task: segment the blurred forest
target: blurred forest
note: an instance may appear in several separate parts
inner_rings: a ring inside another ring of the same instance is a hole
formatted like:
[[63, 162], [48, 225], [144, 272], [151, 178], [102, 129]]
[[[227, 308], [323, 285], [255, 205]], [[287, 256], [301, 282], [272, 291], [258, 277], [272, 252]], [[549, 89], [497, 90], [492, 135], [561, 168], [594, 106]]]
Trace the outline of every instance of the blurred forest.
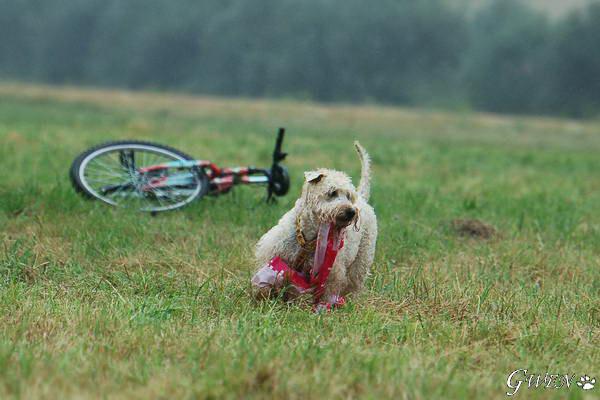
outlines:
[[0, 79], [152, 89], [165, 89], [218, 95], [288, 97], [326, 101], [369, 102], [501, 112], [593, 117], [600, 115], [600, 2], [594, 1], [588, 5], [551, 18], [525, 1], [509, 0], [490, 0], [474, 9], [462, 1], [430, 0], [380, 0], [373, 2], [353, 0], [48, 0], [0, 0]]

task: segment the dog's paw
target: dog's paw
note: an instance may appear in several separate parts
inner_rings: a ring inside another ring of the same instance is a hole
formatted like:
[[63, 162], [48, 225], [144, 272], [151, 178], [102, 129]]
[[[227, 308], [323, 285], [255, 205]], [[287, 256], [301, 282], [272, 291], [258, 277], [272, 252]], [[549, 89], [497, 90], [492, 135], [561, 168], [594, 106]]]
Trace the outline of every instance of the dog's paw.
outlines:
[[590, 378], [590, 377], [586, 375], [581, 377], [577, 384], [581, 389], [586, 390], [590, 390], [594, 388], [596, 382], [596, 378]]
[[327, 302], [319, 302], [313, 306], [313, 312], [318, 313], [324, 312], [328, 312], [334, 309], [334, 308], [338, 308], [342, 307], [345, 303], [345, 299], [341, 296], [334, 295], [329, 298]]

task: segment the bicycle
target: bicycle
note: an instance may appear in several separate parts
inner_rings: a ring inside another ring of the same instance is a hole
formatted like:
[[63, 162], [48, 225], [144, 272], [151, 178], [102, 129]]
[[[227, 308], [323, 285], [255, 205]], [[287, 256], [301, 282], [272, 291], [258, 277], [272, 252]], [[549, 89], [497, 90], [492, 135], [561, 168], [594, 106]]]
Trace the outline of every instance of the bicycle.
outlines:
[[267, 185], [267, 202], [273, 201], [275, 196], [284, 196], [289, 190], [290, 180], [287, 168], [280, 164], [288, 154], [281, 151], [285, 128], [279, 128], [270, 168], [243, 167], [221, 168], [211, 161], [195, 159], [183, 152], [168, 146], [144, 141], [113, 141], [93, 147], [80, 154], [73, 162], [70, 169], [70, 179], [76, 191], [87, 198], [99, 200], [113, 206], [131, 207], [154, 214], [160, 212], [178, 209], [198, 200], [206, 195], [220, 195], [228, 192], [237, 184]]

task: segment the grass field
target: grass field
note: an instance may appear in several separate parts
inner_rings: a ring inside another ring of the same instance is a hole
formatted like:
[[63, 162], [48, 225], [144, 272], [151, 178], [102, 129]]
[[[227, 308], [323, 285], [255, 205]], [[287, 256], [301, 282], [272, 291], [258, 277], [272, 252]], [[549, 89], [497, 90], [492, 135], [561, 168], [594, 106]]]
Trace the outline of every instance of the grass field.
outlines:
[[[540, 374], [600, 375], [600, 123], [473, 114], [456, 114], [392, 108], [331, 106], [281, 101], [234, 100], [0, 84], [0, 240], [0, 398], [288, 398], [292, 399], [333, 398], [506, 398], [508, 373], [520, 368]], [[321, 166], [336, 167], [358, 177], [359, 163], [351, 143], [358, 138], [371, 154], [375, 165], [372, 202], [378, 215], [380, 230], [375, 263], [366, 291], [332, 314], [318, 316], [301, 307], [274, 302], [256, 303], [248, 295], [254, 242], [295, 202], [304, 170]], [[293, 185], [290, 194], [273, 207], [263, 204], [264, 190], [242, 187], [221, 198], [208, 198], [179, 211], [152, 217], [115, 209], [79, 198], [71, 188], [66, 174], [73, 158], [87, 147], [106, 140], [128, 138], [158, 141], [226, 165], [268, 165], [276, 127], [288, 127], [286, 142]], [[585, 393], [571, 382], [571, 389], [519, 388], [519, 398], [595, 398], [600, 387]], [[498, 233], [488, 240], [457, 235], [451, 222], [458, 218], [475, 218], [494, 226]]]

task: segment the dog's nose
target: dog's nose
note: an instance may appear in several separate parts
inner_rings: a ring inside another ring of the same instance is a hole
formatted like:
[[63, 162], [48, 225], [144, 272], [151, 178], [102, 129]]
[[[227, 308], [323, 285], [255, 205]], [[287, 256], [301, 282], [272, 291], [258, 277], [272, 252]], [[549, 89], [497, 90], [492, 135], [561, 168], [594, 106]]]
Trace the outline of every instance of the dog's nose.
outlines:
[[349, 208], [344, 211], [344, 218], [349, 221], [353, 219], [355, 217], [356, 213], [356, 212], [353, 208]]

